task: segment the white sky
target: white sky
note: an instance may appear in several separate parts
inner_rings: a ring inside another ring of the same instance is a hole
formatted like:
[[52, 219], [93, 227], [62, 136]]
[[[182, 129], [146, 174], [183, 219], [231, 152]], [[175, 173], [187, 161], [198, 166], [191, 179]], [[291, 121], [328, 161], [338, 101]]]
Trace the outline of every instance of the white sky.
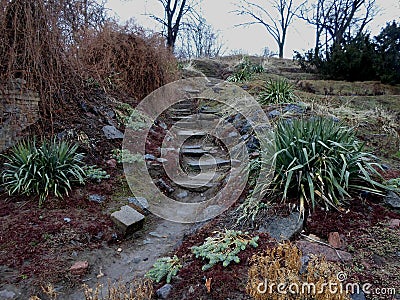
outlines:
[[[210, 24], [217, 30], [219, 30], [226, 49], [225, 54], [229, 54], [232, 50], [243, 50], [244, 53], [253, 54], [262, 54], [262, 49], [267, 47], [273, 52], [277, 53], [277, 47], [275, 42], [267, 33], [264, 27], [259, 24], [248, 27], [235, 27], [235, 25], [244, 21], [243, 17], [230, 13], [235, 7], [232, 0], [201, 0], [199, 8], [206, 20]], [[161, 4], [156, 0], [108, 0], [107, 7], [113, 10], [122, 22], [123, 22], [133, 17], [140, 26], [157, 31], [161, 29], [157, 23], [144, 14], [147, 13], [152, 13], [159, 16], [163, 16], [163, 12]], [[302, 52], [311, 48], [314, 46], [314, 29], [301, 20], [294, 20], [289, 28], [284, 51], [284, 56], [292, 59], [294, 50]], [[381, 11], [369, 25], [369, 30], [372, 36], [377, 35], [387, 22], [394, 20], [400, 23], [400, 0], [376, 0], [376, 4], [380, 7]]]

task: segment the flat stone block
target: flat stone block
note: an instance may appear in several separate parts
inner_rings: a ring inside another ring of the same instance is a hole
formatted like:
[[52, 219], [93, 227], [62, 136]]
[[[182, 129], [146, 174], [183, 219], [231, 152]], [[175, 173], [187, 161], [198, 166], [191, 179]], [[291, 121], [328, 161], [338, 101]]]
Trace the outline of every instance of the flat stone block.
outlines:
[[144, 223], [145, 216], [140, 213], [130, 206], [126, 205], [121, 207], [119, 211], [114, 212], [110, 215], [112, 220], [122, 233], [126, 236], [142, 228]]

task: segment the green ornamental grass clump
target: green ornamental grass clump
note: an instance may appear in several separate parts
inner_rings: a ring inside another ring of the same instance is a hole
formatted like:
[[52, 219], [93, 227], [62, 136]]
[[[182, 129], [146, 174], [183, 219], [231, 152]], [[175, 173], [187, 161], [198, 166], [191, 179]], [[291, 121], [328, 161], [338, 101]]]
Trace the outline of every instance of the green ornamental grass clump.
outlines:
[[48, 140], [44, 139], [40, 145], [34, 140], [28, 140], [19, 142], [7, 155], [1, 155], [5, 158], [4, 168], [1, 175], [3, 186], [9, 194], [26, 195], [39, 195], [39, 206], [41, 206], [47, 197], [52, 194], [57, 197], [61, 197], [70, 191], [72, 182], [76, 181], [83, 184], [86, 175], [82, 165], [83, 154], [77, 152], [78, 145], [72, 145], [64, 141]]
[[285, 79], [278, 79], [276, 80], [269, 80], [263, 89], [260, 93], [258, 99], [259, 103], [263, 105], [271, 104], [290, 103], [294, 101], [295, 97], [293, 85]]
[[363, 151], [363, 144], [356, 140], [355, 131], [329, 118], [316, 117], [309, 119], [282, 120], [278, 123], [276, 131], [276, 151], [273, 157], [275, 161], [275, 172], [272, 184], [273, 192], [281, 195], [284, 200], [290, 197], [296, 197], [300, 194], [300, 208], [303, 209], [306, 204], [313, 208], [317, 205], [336, 208], [351, 198], [350, 193], [356, 191], [367, 191], [380, 194], [385, 187], [374, 180], [373, 175], [380, 176], [376, 169], [381, 166], [376, 162], [376, 157], [369, 153]]
[[250, 80], [253, 76], [255, 74], [264, 72], [264, 69], [262, 65], [252, 63], [248, 57], [243, 57], [239, 65], [236, 66], [234, 73], [230, 75], [227, 79], [227, 81], [232, 82], [241, 82]]

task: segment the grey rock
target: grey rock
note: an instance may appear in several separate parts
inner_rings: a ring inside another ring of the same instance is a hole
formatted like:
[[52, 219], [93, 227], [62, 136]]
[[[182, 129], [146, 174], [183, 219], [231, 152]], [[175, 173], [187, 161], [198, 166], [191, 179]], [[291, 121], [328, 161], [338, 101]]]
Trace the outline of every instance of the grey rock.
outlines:
[[142, 244], [144, 245], [153, 244], [154, 243], [153, 240], [149, 239], [145, 239]]
[[239, 131], [240, 133], [240, 134], [244, 135], [245, 134], [249, 134], [252, 130], [253, 129], [251, 125], [248, 121], [245, 121], [245, 122], [242, 127], [241, 127]]
[[246, 145], [249, 150], [253, 150], [254, 151], [259, 149], [260, 147], [260, 143], [258, 139], [254, 136], [250, 136], [246, 143]]
[[308, 255], [303, 255], [301, 258], [301, 267], [299, 272], [300, 274], [304, 274], [306, 272], [310, 258]]
[[126, 236], [131, 234], [136, 231], [141, 229], [143, 227], [145, 216], [141, 214], [137, 211], [128, 205], [126, 205], [121, 207], [119, 211], [114, 212], [110, 215], [112, 220], [122, 233]]
[[163, 163], [168, 162], [168, 160], [164, 158], [157, 158], [157, 160], [156, 158], [157, 162]]
[[101, 195], [95, 194], [93, 194], [88, 196], [89, 201], [90, 201], [98, 203], [103, 203], [105, 201], [106, 197]]
[[145, 160], [156, 160], [156, 157], [154, 155], [150, 154], [145, 154], [144, 156]]
[[173, 188], [166, 183], [161, 177], [158, 181], [159, 186], [163, 189], [164, 189], [169, 193], [170, 193], [174, 192], [174, 188]]
[[272, 111], [267, 114], [268, 118], [272, 119], [273, 118], [279, 117], [281, 115], [280, 111], [276, 110], [274, 110]]
[[156, 294], [159, 299], [167, 299], [173, 287], [171, 284], [166, 284], [160, 288], [156, 291]]
[[102, 128], [104, 134], [107, 139], [123, 139], [124, 135], [121, 131], [120, 131], [114, 126], [107, 125]]
[[239, 134], [235, 131], [233, 131], [229, 133], [228, 136], [229, 137], [231, 138], [239, 136], [237, 135]]
[[149, 205], [148, 200], [142, 197], [129, 197], [128, 200], [129, 204], [132, 204], [138, 207], [143, 210], [147, 210], [149, 209]]
[[268, 233], [272, 237], [280, 241], [285, 240], [290, 240], [298, 233], [303, 229], [303, 225], [304, 221], [303, 218], [300, 218], [300, 212], [293, 212], [287, 217], [278, 217], [280, 216], [273, 217], [265, 224], [260, 227], [259, 232]]
[[303, 114], [305, 112], [306, 108], [298, 105], [296, 104], [288, 104], [284, 109], [285, 112], [287, 112], [299, 114]]
[[166, 235], [165, 234], [161, 234], [156, 232], [150, 232], [149, 235], [150, 235], [157, 238], [166, 238]]
[[385, 199], [385, 203], [390, 207], [396, 209], [400, 209], [400, 199], [399, 195], [398, 195], [394, 192], [393, 191], [389, 191], [386, 196]]
[[363, 291], [362, 290], [361, 288], [358, 292], [358, 293], [351, 294], [350, 298], [353, 300], [366, 300], [366, 298]]
[[16, 293], [12, 291], [6, 290], [1, 290], [0, 293], [0, 299], [14, 299], [16, 297]]
[[344, 251], [332, 249], [331, 247], [308, 241], [302, 240], [296, 242], [296, 246], [302, 251], [303, 255], [321, 255], [325, 256], [326, 260], [328, 261], [335, 262], [344, 261], [349, 261], [352, 259], [352, 255], [349, 253]]
[[177, 195], [176, 197], [180, 199], [186, 198], [188, 196], [188, 192], [186, 191], [184, 191], [178, 194]]

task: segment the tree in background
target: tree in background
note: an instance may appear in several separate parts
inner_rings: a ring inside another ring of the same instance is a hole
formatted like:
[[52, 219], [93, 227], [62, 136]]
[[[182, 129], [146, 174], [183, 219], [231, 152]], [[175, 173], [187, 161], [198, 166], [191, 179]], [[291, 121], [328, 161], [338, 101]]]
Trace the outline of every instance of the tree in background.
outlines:
[[183, 26], [185, 24], [184, 19], [185, 17], [189, 17], [190, 14], [195, 14], [194, 9], [193, 9], [196, 3], [195, 1], [187, 0], [157, 0], [162, 4], [164, 11], [164, 16], [160, 17], [153, 14], [148, 15], [162, 25], [164, 29], [164, 34], [166, 38], [166, 43], [169, 48], [174, 51], [176, 41], [180, 30]]
[[390, 83], [392, 84], [400, 82], [400, 26], [394, 21], [391, 23], [387, 23], [386, 27], [382, 29], [381, 33], [375, 37], [377, 56], [376, 68], [381, 80], [384, 82]]
[[221, 55], [222, 53], [223, 44], [219, 35], [210, 24], [209, 25], [204, 17], [198, 16], [193, 24], [189, 24], [182, 30], [182, 34], [180, 39], [180, 44], [179, 51], [178, 55], [185, 58], [200, 57], [215, 57]]
[[319, 57], [321, 48], [325, 48], [326, 53], [331, 45], [341, 45], [344, 41], [346, 37], [354, 37], [359, 35], [365, 33], [366, 26], [373, 18], [377, 12], [375, 0], [317, 0], [309, 5], [306, 1], [301, 7], [299, 17], [305, 20], [316, 28], [316, 41], [314, 51], [314, 55]]
[[284, 47], [288, 28], [300, 7], [294, 4], [293, 0], [276, 0], [266, 1], [266, 3], [262, 5], [257, 3], [245, 0], [241, 0], [234, 12], [239, 15], [249, 16], [253, 21], [240, 24], [237, 26], [244, 26], [256, 24], [260, 24], [264, 26], [270, 36], [271, 35], [278, 45], [279, 52], [278, 54], [280, 58], [283, 58], [284, 52]]
[[313, 49], [302, 55], [297, 53], [295, 59], [297, 59], [302, 67], [308, 71], [313, 70], [327, 78], [352, 81], [379, 80], [385, 83], [394, 84], [400, 83], [400, 28], [394, 21], [383, 28], [380, 34], [371, 39], [368, 34], [359, 34], [354, 37], [345, 37], [343, 41], [339, 44], [332, 44], [324, 55], [315, 56]]

